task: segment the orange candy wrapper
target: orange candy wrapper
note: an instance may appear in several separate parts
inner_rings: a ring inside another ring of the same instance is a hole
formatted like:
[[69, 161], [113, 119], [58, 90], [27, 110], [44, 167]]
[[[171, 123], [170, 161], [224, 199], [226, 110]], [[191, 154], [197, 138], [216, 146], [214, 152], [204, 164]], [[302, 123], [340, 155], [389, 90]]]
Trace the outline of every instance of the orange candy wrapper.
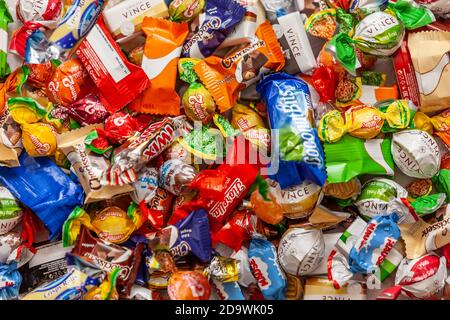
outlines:
[[200, 79], [213, 97], [222, 114], [236, 104], [238, 98], [239, 92], [257, 81], [263, 73], [272, 70], [276, 72], [281, 70], [285, 64], [284, 56], [276, 35], [268, 21], [264, 21], [258, 28], [256, 32], [256, 36], [251, 43], [224, 58], [213, 56], [208, 57], [196, 65], [194, 69]]
[[151, 81], [152, 86], [143, 92], [143, 94], [129, 105], [130, 109], [137, 112], [153, 114], [170, 115], [174, 116], [180, 114], [180, 98], [175, 90], [177, 74], [177, 66], [179, 58], [181, 54], [182, 46], [189, 32], [187, 23], [177, 23], [161, 19], [146, 17], [143, 22], [142, 29], [147, 36], [142, 63], [142, 67]]

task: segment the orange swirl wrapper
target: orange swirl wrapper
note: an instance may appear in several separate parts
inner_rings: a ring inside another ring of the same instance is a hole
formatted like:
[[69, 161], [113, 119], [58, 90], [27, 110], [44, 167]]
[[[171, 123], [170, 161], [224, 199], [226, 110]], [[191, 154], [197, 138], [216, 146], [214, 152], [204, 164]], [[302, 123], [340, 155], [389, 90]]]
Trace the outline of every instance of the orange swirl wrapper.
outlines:
[[187, 23], [176, 23], [168, 20], [147, 17], [143, 20], [142, 29], [147, 36], [141, 65], [153, 85], [143, 92], [141, 96], [130, 104], [129, 108], [134, 111], [144, 113], [176, 116], [180, 114], [180, 98], [175, 90], [177, 75], [177, 67], [183, 44], [189, 32]]
[[268, 21], [266, 21], [258, 27], [255, 38], [247, 45], [236, 51], [224, 58], [213, 56], [208, 57], [196, 65], [194, 69], [200, 79], [213, 97], [222, 114], [236, 104], [238, 98], [239, 92], [259, 80], [262, 74], [271, 70], [276, 72], [281, 70], [285, 64], [284, 56], [276, 35]]

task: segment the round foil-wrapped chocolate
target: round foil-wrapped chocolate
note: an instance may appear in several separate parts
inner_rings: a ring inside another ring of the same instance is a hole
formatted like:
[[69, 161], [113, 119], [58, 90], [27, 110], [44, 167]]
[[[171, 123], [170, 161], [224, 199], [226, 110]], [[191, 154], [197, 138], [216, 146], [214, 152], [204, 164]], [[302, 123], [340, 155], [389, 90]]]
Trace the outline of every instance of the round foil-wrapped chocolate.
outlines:
[[391, 201], [398, 198], [405, 198], [408, 196], [408, 192], [399, 184], [392, 180], [381, 178], [376, 178], [369, 181], [364, 184], [361, 192], [354, 204], [358, 209], [361, 215], [368, 220], [379, 215], [386, 215], [392, 213], [388, 211], [388, 206]]
[[0, 186], [0, 235], [8, 232], [16, 226], [19, 222], [22, 216], [23, 212], [19, 205], [19, 204], [15, 198], [7, 188]]
[[347, 182], [326, 184], [323, 189], [324, 195], [333, 197], [339, 199], [346, 200], [355, 197], [360, 194], [361, 190], [361, 184], [358, 178], [356, 177]]
[[63, 10], [63, 0], [47, 0], [43, 1], [31, 0], [18, 0], [16, 8], [16, 13], [19, 20], [24, 23], [28, 21], [41, 23], [48, 27], [55, 27], [57, 23], [62, 16]]
[[200, 121], [204, 124], [209, 123], [213, 118], [216, 106], [214, 100], [211, 95], [208, 91], [202, 84], [198, 83], [192, 83], [186, 90], [183, 95], [182, 101], [183, 103], [183, 107], [187, 116], [194, 121]]
[[441, 152], [437, 142], [431, 135], [424, 131], [413, 129], [415, 130], [407, 130], [395, 133], [393, 135], [391, 150], [394, 161], [398, 168], [405, 174], [411, 177], [423, 179], [430, 178], [437, 174], [440, 167], [441, 159]]
[[297, 276], [301, 276], [306, 275], [313, 271], [317, 268], [324, 257], [325, 244], [322, 231], [313, 229], [312, 230], [308, 230], [301, 228], [290, 228], [282, 237], [278, 246], [278, 260], [283, 269], [288, 273]]
[[19, 233], [13, 232], [8, 232], [8, 233], [0, 235], [0, 264], [4, 264], [7, 263], [8, 259], [13, 251], [17, 249], [20, 245], [22, 243], [22, 239]]
[[67, 107], [67, 113], [76, 121], [83, 126], [100, 123], [104, 123], [108, 117], [109, 113], [96, 94], [90, 94], [85, 97], [76, 101], [76, 102]]
[[175, 195], [179, 195], [183, 193], [187, 193], [191, 191], [188, 186], [196, 176], [196, 171], [193, 167], [178, 159], [173, 159], [165, 162], [160, 168], [160, 178], [159, 185], [163, 188]]
[[277, 201], [281, 206], [285, 217], [292, 219], [296, 219], [308, 216], [316, 206], [321, 194], [321, 187], [309, 181], [304, 181], [302, 184], [284, 189], [281, 189], [279, 184], [273, 180], [269, 180], [269, 187], [270, 191], [275, 197]]

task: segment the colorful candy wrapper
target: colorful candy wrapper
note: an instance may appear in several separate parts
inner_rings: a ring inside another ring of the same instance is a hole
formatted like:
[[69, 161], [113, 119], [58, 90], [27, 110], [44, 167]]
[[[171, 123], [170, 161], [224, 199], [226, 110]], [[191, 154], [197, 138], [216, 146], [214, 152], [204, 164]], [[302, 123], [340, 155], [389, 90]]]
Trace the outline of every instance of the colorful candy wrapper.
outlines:
[[419, 197], [415, 199], [411, 202], [411, 206], [414, 210], [417, 215], [422, 216], [428, 215], [433, 213], [437, 211], [445, 202], [446, 198], [446, 194], [442, 193], [438, 193], [436, 194]]
[[279, 43], [270, 23], [266, 21], [259, 26], [251, 43], [223, 58], [212, 56], [205, 59], [196, 65], [194, 69], [202, 82], [213, 97], [221, 113], [233, 107], [236, 103], [240, 91], [245, 88], [258, 81], [262, 75], [272, 70], [276, 72], [281, 70], [284, 66], [285, 60]]
[[114, 144], [122, 144], [137, 131], [138, 125], [133, 117], [129, 114], [122, 112], [116, 112], [106, 119], [104, 129], [109, 141]]
[[36, 123], [32, 124], [22, 124], [22, 139], [23, 145], [25, 149], [29, 156], [34, 157], [51, 156], [55, 154], [57, 146], [57, 142], [56, 138], [57, 132], [53, 126], [45, 123]]
[[200, 21], [197, 29], [193, 31], [193, 35], [187, 39], [183, 45], [182, 54], [183, 57], [199, 58], [204, 58], [212, 55], [217, 48], [232, 30], [242, 19], [245, 13], [245, 9], [236, 0], [210, 0], [206, 2], [205, 12], [199, 15]]
[[367, 220], [368, 220], [380, 215], [384, 215], [388, 214], [388, 206], [392, 200], [400, 198], [405, 198], [408, 196], [408, 192], [399, 184], [392, 180], [381, 178], [376, 178], [365, 183], [362, 188], [361, 193], [354, 204], [358, 209], [361, 215]]
[[252, 223], [251, 221], [253, 216], [250, 211], [243, 210], [235, 212], [225, 225], [218, 231], [212, 235], [212, 243], [215, 248], [218, 243], [224, 244], [235, 251], [240, 250], [244, 241], [250, 240], [250, 230], [252, 230]]
[[109, 8], [105, 8], [103, 12], [103, 16], [105, 23], [115, 41], [125, 41], [130, 39], [139, 34], [141, 30], [142, 23], [145, 17], [162, 18], [167, 18], [169, 15], [168, 8], [164, 0], [153, 0], [149, 1], [137, 0], [125, 0]]
[[83, 300], [119, 300], [119, 295], [116, 288], [117, 279], [121, 269], [115, 268], [112, 272], [108, 274], [107, 279], [101, 282], [99, 286], [89, 289], [83, 296]]
[[313, 126], [312, 121], [312, 106], [309, 89], [305, 82], [293, 76], [284, 73], [280, 73], [265, 77], [262, 82], [258, 84], [258, 91], [261, 93], [267, 107], [271, 128], [273, 130], [278, 130], [278, 139], [276, 148], [279, 149], [280, 154], [274, 156], [279, 158], [271, 161], [279, 161], [279, 167], [278, 172], [271, 177], [279, 183], [282, 189], [299, 184], [306, 180], [312, 181], [320, 186], [324, 185], [326, 178], [325, 162], [322, 148], [316, 130]]
[[139, 204], [143, 201], [148, 202], [155, 196], [158, 188], [159, 174], [159, 170], [153, 167], [149, 167], [145, 166], [142, 170], [138, 172], [138, 176], [137, 180], [133, 184], [134, 191], [131, 194], [133, 201]]
[[189, 87], [185, 91], [182, 98], [183, 109], [189, 118], [194, 121], [200, 121], [204, 124], [209, 123], [213, 118], [215, 110], [215, 102], [211, 95], [202, 84], [198, 82], [199, 80], [192, 68], [201, 60], [197, 59], [183, 58], [179, 60], [178, 68], [180, 76], [180, 79], [189, 83]]
[[130, 104], [129, 108], [134, 111], [138, 112], [154, 114], [175, 115], [180, 115], [180, 98], [175, 90], [178, 60], [182, 49], [182, 45], [188, 34], [188, 27], [187, 23], [177, 23], [166, 20], [147, 17], [143, 20], [142, 29], [147, 37], [141, 66], [151, 81], [151, 87], [144, 91], [142, 95]]
[[312, 78], [312, 82], [314, 87], [318, 93], [320, 97], [320, 102], [331, 102], [335, 101], [335, 92], [338, 80], [338, 75], [332, 67], [326, 66], [320, 66], [313, 70]]
[[0, 300], [15, 300], [19, 299], [19, 289], [21, 285], [22, 281], [22, 277], [20, 273], [17, 269], [17, 264], [14, 262], [10, 264], [0, 264]]
[[202, 12], [205, 7], [205, 0], [176, 0], [170, 2], [169, 9], [170, 19], [175, 22], [190, 21], [194, 19]]
[[377, 300], [389, 300], [396, 299], [401, 293], [411, 298], [426, 299], [431, 298], [443, 289], [447, 275], [447, 271], [444, 257], [440, 257], [434, 253], [430, 253], [419, 258], [411, 260], [404, 258], [398, 268], [395, 278], [395, 286], [387, 289], [383, 291]]
[[94, 26], [102, 10], [104, 4], [104, 0], [86, 0], [88, 1], [75, 0], [58, 23], [48, 40], [47, 40], [42, 32], [38, 30], [31, 35], [27, 42], [24, 59], [28, 63], [42, 63], [53, 59], [57, 59], [70, 53], [91, 30]]
[[231, 124], [243, 134], [245, 138], [249, 140], [256, 148], [265, 148], [269, 151], [271, 144], [271, 138], [270, 131], [266, 127], [263, 120], [254, 109], [238, 103], [232, 109], [232, 115]]
[[204, 273], [208, 278], [219, 281], [223, 283], [228, 283], [232, 282], [236, 283], [239, 278], [239, 261], [235, 259], [231, 258], [227, 258], [222, 256], [214, 256], [211, 260], [209, 265], [204, 269]]
[[275, 246], [260, 235], [254, 235], [250, 242], [248, 253], [249, 261], [252, 272], [265, 299], [270, 300], [285, 300], [285, 293], [287, 282], [286, 278], [278, 262]]
[[14, 21], [13, 19], [10, 13], [9, 14], [8, 6], [4, 0], [0, 0], [0, 31], [1, 35], [0, 36], [1, 40], [0, 55], [0, 78], [5, 78], [11, 71], [7, 61], [8, 45], [7, 47], [8, 41], [8, 24]]
[[[0, 236], [8, 232], [16, 226], [21, 220], [23, 212], [19, 205], [17, 201], [7, 188], [0, 186]], [[0, 263], [2, 262], [0, 259]]]
[[238, 283], [239, 282], [222, 282], [214, 279], [212, 281], [216, 290], [217, 296], [218, 296], [220, 300], [245, 300], [245, 299]]
[[75, 183], [52, 161], [48, 157], [31, 158], [24, 151], [19, 159], [21, 166], [16, 168], [10, 168], [0, 167], [0, 180], [3, 185], [7, 187], [16, 198], [23, 203], [35, 213], [44, 224], [50, 233], [50, 238], [54, 239], [60, 234], [63, 223], [70, 213], [74, 206], [79, 205], [84, 201], [84, 195], [81, 186]]
[[188, 193], [192, 190], [189, 187], [190, 184], [195, 177], [197, 173], [194, 167], [178, 159], [172, 159], [168, 160], [161, 165], [159, 175], [159, 183], [161, 187], [175, 195], [179, 195], [181, 194]]
[[391, 139], [372, 139], [366, 141], [346, 135], [339, 142], [331, 144], [325, 142], [324, 148], [326, 163], [326, 167], [329, 183], [335, 183], [346, 182], [359, 175], [366, 174], [394, 175], [394, 162], [392, 158], [391, 147]]
[[174, 118], [168, 117], [160, 121], [153, 123], [140, 133], [131, 137], [122, 145], [116, 149], [113, 158], [113, 164], [110, 169], [106, 171], [102, 179], [102, 184], [107, 185], [122, 185], [136, 181], [137, 178], [136, 173], [151, 160], [159, 155], [173, 143], [178, 138], [186, 134], [189, 130], [190, 126], [186, 121], [186, 116], [181, 116]]
[[16, 7], [16, 13], [19, 20], [24, 23], [29, 22], [37, 22], [49, 28], [55, 28], [57, 24], [62, 17], [63, 11], [63, 0], [51, 0], [43, 2], [30, 0], [18, 0]]
[[71, 268], [66, 274], [54, 280], [39, 287], [25, 295], [22, 299], [25, 300], [79, 300], [91, 287], [99, 284], [99, 280], [90, 277], [76, 268]]
[[142, 68], [129, 62], [121, 51], [120, 47], [113, 39], [106, 27], [101, 17], [78, 48], [76, 52], [87, 69], [91, 77], [101, 94], [100, 97], [106, 102], [105, 105], [111, 113], [118, 111], [131, 101], [135, 99], [146, 89], [150, 86], [150, 82]]
[[349, 265], [352, 272], [365, 274], [374, 273], [392, 249], [400, 236], [400, 230], [397, 224], [398, 218], [396, 214], [389, 215], [376, 217], [369, 221], [364, 231], [351, 250], [349, 254]]
[[436, 16], [441, 18], [448, 19], [450, 16], [450, 5], [447, 1], [443, 0], [430, 1], [426, 0], [417, 0], [416, 2], [421, 5], [426, 7], [432, 11]]
[[47, 85], [47, 89], [46, 94], [53, 103], [62, 105], [67, 107], [78, 100], [84, 97], [92, 91], [92, 83], [87, 70], [84, 66], [81, 60], [77, 58], [73, 58], [59, 65], [56, 69]]
[[0, 165], [11, 167], [19, 166], [19, 162], [18, 158], [23, 148], [22, 139], [22, 134], [21, 127], [13, 119], [13, 118], [7, 108], [3, 113], [0, 118]]
[[170, 299], [175, 300], [208, 300], [211, 294], [211, 287], [207, 279], [204, 275], [199, 272], [193, 271], [177, 271], [171, 275], [169, 281], [167, 289]]
[[152, 226], [156, 229], [159, 230], [164, 227], [171, 211], [172, 207], [172, 201], [174, 197], [171, 193], [162, 188], [158, 187], [155, 191], [155, 195], [147, 200], [139, 202], [139, 206], [142, 212], [147, 218]]
[[361, 20], [356, 26], [355, 31], [352, 37], [345, 33], [339, 33], [332, 38], [327, 48], [346, 69], [351, 74], [356, 75], [356, 70], [359, 65], [354, 46], [366, 53], [379, 56], [390, 56], [401, 46], [402, 40], [405, 32], [405, 28], [409, 30], [424, 26], [434, 21], [434, 15], [424, 7], [420, 7], [413, 2], [405, 0], [399, 0], [386, 11], [380, 11], [370, 14]]
[[218, 48], [218, 50], [227, 47], [238, 45], [244, 43], [249, 43], [256, 32], [258, 16], [258, 1], [254, 0], [236, 0], [240, 5], [244, 7], [245, 11], [244, 17], [242, 19], [233, 29]]
[[345, 113], [345, 120], [347, 131], [352, 136], [363, 139], [371, 139], [376, 137], [381, 131], [385, 118], [383, 114], [377, 109], [372, 107], [364, 106], [356, 106], [348, 109]]
[[212, 161], [223, 158], [225, 151], [223, 147], [221, 148], [219, 144], [217, 143], [217, 139], [222, 139], [221, 132], [217, 129], [203, 126], [199, 129], [195, 129], [183, 137], [178, 140], [179, 144], [197, 159], [201, 159], [205, 161]]
[[131, 192], [133, 189], [130, 185], [120, 186], [106, 186], [101, 184], [101, 179], [106, 171], [110, 168], [109, 160], [102, 156], [93, 153], [89, 151], [85, 144], [86, 137], [90, 132], [96, 128], [101, 127], [101, 125], [92, 125], [77, 130], [73, 130], [58, 136], [57, 139], [59, 148], [67, 157], [71, 163], [72, 169], [83, 187], [86, 195], [85, 202], [87, 203], [97, 201], [104, 199], [108, 199], [115, 195]]

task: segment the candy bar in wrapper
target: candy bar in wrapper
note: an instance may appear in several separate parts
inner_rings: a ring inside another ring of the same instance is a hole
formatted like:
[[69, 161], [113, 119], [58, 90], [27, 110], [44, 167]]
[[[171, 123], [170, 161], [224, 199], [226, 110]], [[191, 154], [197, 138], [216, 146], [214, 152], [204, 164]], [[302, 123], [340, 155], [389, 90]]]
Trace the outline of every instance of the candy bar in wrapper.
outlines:
[[132, 186], [105, 186], [101, 184], [101, 178], [106, 170], [109, 169], [109, 161], [102, 156], [94, 154], [87, 149], [85, 143], [85, 139], [88, 134], [96, 128], [101, 128], [101, 125], [92, 125], [77, 130], [73, 130], [58, 136], [58, 146], [71, 163], [72, 168], [77, 176], [86, 194], [85, 203], [94, 202], [100, 200], [109, 199], [116, 195], [133, 191]]
[[186, 121], [186, 116], [180, 116], [175, 118], [164, 118], [163, 120], [153, 123], [141, 133], [137, 133], [131, 137], [121, 146], [115, 150], [114, 159], [114, 163], [109, 171], [108, 169], [102, 179], [102, 184], [109, 185], [121, 185], [133, 182], [137, 180], [136, 172], [140, 170], [144, 165], [154, 158], [159, 155], [173, 143], [177, 138], [186, 134], [191, 127]]

